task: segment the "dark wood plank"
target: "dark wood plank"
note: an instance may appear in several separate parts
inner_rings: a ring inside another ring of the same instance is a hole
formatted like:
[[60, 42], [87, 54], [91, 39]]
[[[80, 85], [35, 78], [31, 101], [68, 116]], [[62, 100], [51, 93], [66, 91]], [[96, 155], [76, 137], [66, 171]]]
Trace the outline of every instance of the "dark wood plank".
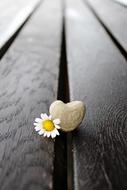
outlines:
[[16, 32], [23, 24], [32, 13], [38, 4], [39, 4], [40, 0], [32, 0], [29, 2], [28, 2], [24, 0], [3, 0], [5, 1], [0, 1], [0, 49], [2, 49], [2, 48]]
[[[98, 15], [100, 19], [112, 34], [120, 44], [126, 52], [127, 54], [127, 8], [119, 4], [112, 0], [97, 0], [91, 1], [93, 0], [88, 0], [90, 4], [95, 11]], [[87, 0], [83, 0], [85, 1]]]
[[25, 26], [9, 50], [0, 62], [0, 190], [29, 190], [52, 189], [53, 181], [53, 170], [54, 148], [54, 141], [49, 139], [41, 138], [34, 130], [33, 122], [35, 118], [39, 116], [41, 112], [48, 112], [49, 104], [57, 98], [57, 87], [58, 79], [59, 63], [61, 40], [62, 16], [62, 6], [60, 0], [46, 0]]
[[73, 145], [74, 175], [74, 190], [122, 190], [127, 189], [127, 114], [127, 63], [98, 21], [96, 19], [92, 13], [83, 3], [83, 1], [77, 0], [67, 0], [66, 9], [66, 25], [67, 47], [67, 53], [70, 84], [70, 96], [71, 100], [82, 100], [86, 105], [86, 116], [79, 130], [75, 131], [73, 134]]

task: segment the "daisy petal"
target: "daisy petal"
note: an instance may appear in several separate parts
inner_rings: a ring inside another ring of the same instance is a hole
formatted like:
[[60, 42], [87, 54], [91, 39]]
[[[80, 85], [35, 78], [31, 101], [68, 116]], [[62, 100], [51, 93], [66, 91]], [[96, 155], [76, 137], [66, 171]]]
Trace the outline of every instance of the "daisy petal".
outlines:
[[55, 124], [56, 129], [60, 129], [61, 127], [60, 126]]
[[42, 128], [40, 126], [36, 126], [35, 129], [37, 131], [38, 131]]
[[38, 125], [38, 123], [33, 123], [34, 126]]
[[44, 119], [48, 117], [49, 116], [45, 113], [41, 113], [41, 118]]
[[54, 124], [58, 124], [59, 126], [60, 122], [60, 119], [55, 119], [53, 120]]
[[54, 138], [56, 137], [56, 134], [55, 133], [51, 133], [51, 137]]
[[52, 118], [52, 116], [50, 114], [49, 117], [50, 121]]
[[48, 119], [49, 119], [48, 115], [45, 113], [46, 114], [41, 114], [41, 116], [43, 120]]
[[45, 132], [41, 130], [37, 133], [40, 135], [41, 135]]
[[58, 135], [59, 135], [59, 132], [56, 128], [55, 130], [55, 134]]
[[47, 135], [47, 132], [44, 132], [44, 137], [48, 136]]
[[50, 137], [51, 133], [49, 131], [47, 134], [47, 137]]
[[43, 120], [43, 115], [45, 114], [41, 113], [41, 117]]
[[43, 120], [39, 118], [37, 118], [36, 117], [35, 122], [41, 122]]

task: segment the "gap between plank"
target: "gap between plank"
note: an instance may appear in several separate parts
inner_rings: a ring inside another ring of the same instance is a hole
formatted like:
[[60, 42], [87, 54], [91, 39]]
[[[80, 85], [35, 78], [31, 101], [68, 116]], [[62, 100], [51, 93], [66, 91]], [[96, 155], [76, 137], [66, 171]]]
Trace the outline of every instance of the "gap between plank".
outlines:
[[115, 37], [110, 30], [104, 23], [99, 16], [90, 3], [90, 2], [87, 1], [89, 0], [83, 0], [84, 4], [86, 4], [86, 5], [92, 12], [96, 18], [105, 30], [106, 31], [108, 35], [111, 39], [113, 42], [117, 47], [121, 53], [124, 57], [127, 62], [127, 52], [124, 48]]
[[[57, 137], [55, 143], [55, 150], [54, 169], [54, 190], [60, 190], [58, 189], [65, 190], [72, 190], [73, 188], [73, 165], [72, 146], [72, 133], [62, 133], [61, 131], [60, 136]], [[60, 100], [61, 100], [66, 103], [70, 101], [69, 94], [69, 90], [68, 71], [67, 65], [66, 48], [65, 28], [65, 24], [63, 20], [62, 42], [61, 45], [61, 51], [60, 66], [59, 75], [58, 94], [57, 99]]]
[[12, 22], [10, 26], [4, 34], [4, 36], [1, 36], [0, 41], [0, 59], [2, 58], [9, 48], [19, 33], [23, 27], [27, 22], [32, 15], [39, 6], [41, 3], [41, 1], [39, 0], [35, 3], [30, 4], [21, 11], [19, 13], [16, 17], [16, 19]]

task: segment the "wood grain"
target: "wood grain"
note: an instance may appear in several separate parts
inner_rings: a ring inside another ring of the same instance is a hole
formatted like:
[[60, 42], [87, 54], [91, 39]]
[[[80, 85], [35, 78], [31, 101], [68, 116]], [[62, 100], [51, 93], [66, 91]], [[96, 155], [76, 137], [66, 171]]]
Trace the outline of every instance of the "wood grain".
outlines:
[[70, 97], [71, 100], [82, 100], [86, 105], [86, 116], [79, 130], [75, 131], [73, 134], [73, 151], [72, 149], [74, 164], [74, 190], [123, 190], [127, 189], [127, 114], [127, 63], [98, 21], [96, 19], [90, 10], [85, 5], [81, 0], [66, 0], [66, 28], [67, 50], [68, 67], [69, 71]]
[[24, 0], [14, 0], [8, 1], [10, 0], [3, 0], [5, 1], [0, 1], [0, 36], [0, 51], [3, 47], [9, 40], [18, 30], [32, 13], [40, 1], [38, 0], [33, 0], [29, 2], [27, 2]]
[[[126, 52], [127, 53], [127, 19], [127, 8], [123, 6], [122, 6], [114, 1], [110, 0], [106, 0], [100, 1], [102, 0], [97, 0], [91, 1], [93, 0], [88, 0], [91, 6], [95, 11], [99, 17], [100, 19], [112, 34], [120, 44]], [[87, 0], [84, 0], [85, 3]]]
[[33, 122], [36, 117], [39, 117], [41, 112], [48, 113], [48, 109], [51, 102], [57, 98], [57, 88], [59, 67], [59, 63], [61, 40], [62, 16], [62, 8], [60, 0], [55, 0], [55, 2], [51, 0], [46, 0], [34, 15], [27, 23], [9, 50], [0, 62], [0, 190], [29, 190], [52, 189], [53, 177], [54, 141], [40, 137], [34, 130]]

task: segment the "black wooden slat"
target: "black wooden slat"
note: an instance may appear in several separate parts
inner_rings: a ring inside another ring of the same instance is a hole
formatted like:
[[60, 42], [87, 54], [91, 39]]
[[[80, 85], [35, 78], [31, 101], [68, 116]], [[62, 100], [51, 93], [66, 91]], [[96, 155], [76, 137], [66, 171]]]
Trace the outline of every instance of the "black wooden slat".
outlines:
[[59, 63], [61, 40], [62, 16], [62, 4], [60, 0], [46, 0], [24, 27], [21, 32], [0, 63], [0, 190], [29, 190], [52, 189], [53, 181], [53, 171], [54, 149], [54, 141], [50, 139], [42, 138], [34, 131], [33, 123], [35, 118], [40, 116], [41, 111], [48, 113], [48, 109], [51, 102], [57, 98], [57, 88], [59, 67]]
[[99, 17], [100, 19], [112, 34], [123, 48], [126, 52], [127, 54], [127, 7], [122, 6], [114, 1], [112, 0], [93, 0], [84, 0], [84, 2], [87, 1], [89, 2], [91, 6], [95, 11]]
[[73, 146], [74, 176], [74, 189], [77, 190], [122, 190], [127, 189], [127, 121], [127, 63], [98, 21], [96, 19], [93, 14], [85, 5], [81, 0], [67, 0], [66, 7], [66, 28], [67, 50], [67, 54], [69, 74], [70, 96], [70, 100], [82, 100], [86, 105], [86, 116], [79, 130], [75, 131], [73, 134]]
[[0, 51], [2, 48], [16, 32], [23, 24], [32, 13], [38, 4], [39, 4], [40, 0], [33, 0], [29, 2], [28, 2], [24, 0], [15, 0], [9, 1], [11, 0], [0, 1]]

